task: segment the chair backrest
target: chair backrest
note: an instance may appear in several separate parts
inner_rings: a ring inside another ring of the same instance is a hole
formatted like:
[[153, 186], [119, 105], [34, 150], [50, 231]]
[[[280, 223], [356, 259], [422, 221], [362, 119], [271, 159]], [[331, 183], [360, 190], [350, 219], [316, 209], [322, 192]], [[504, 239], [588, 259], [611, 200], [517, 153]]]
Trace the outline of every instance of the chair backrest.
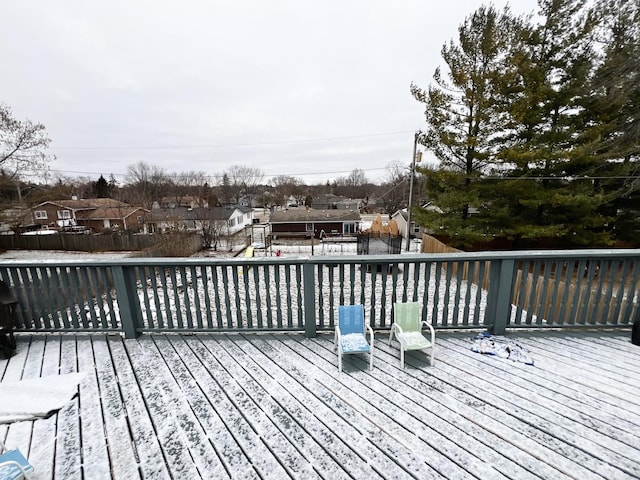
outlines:
[[364, 311], [363, 305], [340, 305], [338, 308], [338, 322], [341, 335], [344, 335], [354, 333], [358, 333], [365, 334]]
[[421, 310], [419, 302], [414, 302], [400, 303], [398, 302], [394, 304], [394, 322], [400, 326], [404, 332], [417, 331], [421, 331]]

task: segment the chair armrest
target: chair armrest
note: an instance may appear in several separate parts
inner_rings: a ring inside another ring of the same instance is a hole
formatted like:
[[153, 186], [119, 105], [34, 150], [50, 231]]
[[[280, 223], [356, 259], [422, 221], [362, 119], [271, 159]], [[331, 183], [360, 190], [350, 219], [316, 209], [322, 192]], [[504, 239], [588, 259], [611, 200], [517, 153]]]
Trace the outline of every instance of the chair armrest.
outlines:
[[426, 321], [422, 321], [422, 324], [424, 328], [425, 326], [430, 330], [431, 336], [431, 341], [432, 345], [435, 344], [435, 331], [431, 323]]
[[366, 331], [369, 333], [370, 337], [370, 345], [372, 349], [373, 347], [374, 337], [374, 333], [372, 328], [371, 326], [367, 324], [366, 327]]

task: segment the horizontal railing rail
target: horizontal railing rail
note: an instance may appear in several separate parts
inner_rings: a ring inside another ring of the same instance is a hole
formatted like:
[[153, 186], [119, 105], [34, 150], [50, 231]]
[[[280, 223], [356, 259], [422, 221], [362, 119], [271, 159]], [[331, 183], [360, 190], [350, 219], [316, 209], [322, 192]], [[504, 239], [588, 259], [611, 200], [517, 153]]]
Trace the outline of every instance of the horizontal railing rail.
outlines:
[[364, 304], [368, 322], [375, 329], [388, 329], [393, 321], [393, 303], [418, 300], [422, 305], [423, 317], [440, 329], [488, 329], [501, 334], [508, 328], [600, 328], [629, 327], [640, 314], [637, 289], [640, 277], [640, 250], [615, 250], [591, 250], [354, 256], [266, 257], [224, 259], [160, 258], [141, 258], [83, 261], [0, 262], [0, 278], [11, 286], [19, 301], [15, 321], [17, 330], [33, 332], [123, 332], [128, 338], [147, 332], [182, 332], [299, 331], [311, 336], [334, 328], [339, 304]]

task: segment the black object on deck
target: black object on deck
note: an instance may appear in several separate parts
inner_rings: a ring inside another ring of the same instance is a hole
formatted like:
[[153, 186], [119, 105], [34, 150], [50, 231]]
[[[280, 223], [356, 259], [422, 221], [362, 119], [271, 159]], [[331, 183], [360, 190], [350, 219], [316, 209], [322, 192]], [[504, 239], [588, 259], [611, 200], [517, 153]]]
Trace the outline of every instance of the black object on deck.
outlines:
[[636, 345], [640, 345], [640, 318], [637, 318], [634, 322], [632, 329], [632, 343]]
[[18, 302], [9, 285], [0, 280], [0, 345], [4, 354], [5, 358], [9, 358], [15, 353], [16, 345], [14, 334], [15, 323], [14, 322], [15, 313]]

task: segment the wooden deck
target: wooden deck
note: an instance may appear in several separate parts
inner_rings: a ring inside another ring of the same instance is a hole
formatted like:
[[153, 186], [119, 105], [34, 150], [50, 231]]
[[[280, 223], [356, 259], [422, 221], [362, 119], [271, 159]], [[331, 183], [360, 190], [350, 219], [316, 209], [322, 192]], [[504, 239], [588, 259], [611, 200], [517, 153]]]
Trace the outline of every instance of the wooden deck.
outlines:
[[147, 479], [200, 478], [401, 479], [405, 478], [552, 479], [640, 479], [640, 348], [631, 344], [629, 331], [610, 332], [554, 332], [512, 333], [508, 336], [528, 348], [537, 363], [533, 366], [471, 352], [471, 333], [438, 332], [435, 367], [429, 366], [423, 353], [408, 353], [406, 369], [399, 370], [398, 349], [387, 346], [384, 332], [377, 332], [375, 369], [368, 372], [366, 357], [346, 356], [344, 373], [339, 373], [330, 335], [307, 340], [300, 334], [194, 335], [148, 335], [132, 341], [116, 336], [19, 336], [18, 354], [9, 361], [0, 360], [0, 379], [7, 381], [78, 371], [86, 373], [77, 397], [51, 418], [0, 426], [0, 436], [10, 447], [19, 447], [35, 466], [36, 479]]

